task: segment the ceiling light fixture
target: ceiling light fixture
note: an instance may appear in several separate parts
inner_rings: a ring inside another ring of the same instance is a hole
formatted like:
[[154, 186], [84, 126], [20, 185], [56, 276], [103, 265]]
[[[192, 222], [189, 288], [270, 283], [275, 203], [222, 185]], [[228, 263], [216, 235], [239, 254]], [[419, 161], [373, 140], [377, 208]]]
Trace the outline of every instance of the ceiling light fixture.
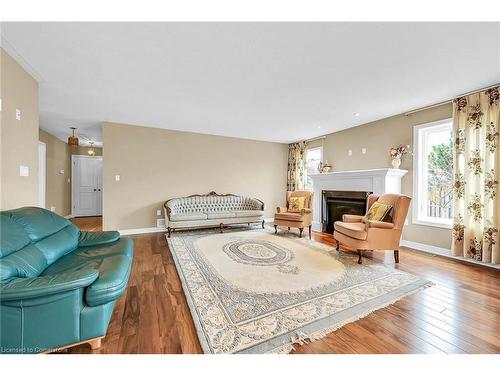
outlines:
[[69, 128], [72, 129], [72, 135], [68, 137], [68, 145], [71, 146], [75, 146], [75, 147], [79, 145], [79, 141], [77, 137], [75, 135], [75, 130], [78, 128], [72, 127]]
[[321, 129], [321, 126], [317, 126], [318, 129]]
[[90, 149], [88, 151], [88, 155], [91, 156], [95, 156], [96, 154], [96, 152], [93, 145], [94, 145], [94, 142], [89, 142], [90, 144]]
[[355, 117], [359, 117], [360, 115], [361, 114], [357, 112], [353, 114]]

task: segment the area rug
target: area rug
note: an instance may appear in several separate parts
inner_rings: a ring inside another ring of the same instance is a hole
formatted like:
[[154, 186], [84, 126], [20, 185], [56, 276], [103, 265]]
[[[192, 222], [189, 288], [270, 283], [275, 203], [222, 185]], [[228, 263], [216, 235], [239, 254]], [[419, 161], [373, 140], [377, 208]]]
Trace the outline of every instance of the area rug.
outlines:
[[196, 328], [200, 343], [205, 353], [287, 353], [293, 350], [293, 344], [319, 339], [347, 323], [352, 322], [403, 297], [432, 284], [413, 275], [365, 258], [362, 265], [357, 265], [357, 256], [340, 252], [331, 247], [304, 238], [300, 239], [294, 234], [275, 234], [268, 230], [243, 230], [235, 229], [222, 234], [210, 230], [185, 232], [177, 232], [167, 239]]

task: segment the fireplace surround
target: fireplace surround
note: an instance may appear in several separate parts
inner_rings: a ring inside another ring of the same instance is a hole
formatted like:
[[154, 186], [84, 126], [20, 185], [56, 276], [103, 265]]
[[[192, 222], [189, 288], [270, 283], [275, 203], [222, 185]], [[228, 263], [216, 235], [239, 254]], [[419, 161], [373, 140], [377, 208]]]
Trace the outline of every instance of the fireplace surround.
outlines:
[[328, 190], [339, 191], [372, 192], [379, 195], [387, 193], [392, 193], [401, 194], [401, 183], [402, 177], [409, 171], [398, 169], [383, 168], [381, 169], [359, 170], [312, 174], [310, 176], [313, 182], [314, 197], [313, 202], [313, 216], [312, 229], [316, 231], [322, 231], [322, 204], [323, 206], [322, 191]]

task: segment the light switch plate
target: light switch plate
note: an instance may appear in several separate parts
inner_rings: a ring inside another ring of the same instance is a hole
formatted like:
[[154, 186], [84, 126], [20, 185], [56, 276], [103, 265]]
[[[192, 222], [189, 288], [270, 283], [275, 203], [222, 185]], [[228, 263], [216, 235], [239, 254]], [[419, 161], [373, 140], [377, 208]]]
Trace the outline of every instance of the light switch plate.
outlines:
[[366, 154], [367, 151], [366, 148], [362, 148], [361, 150], [362, 154]]
[[21, 110], [17, 109], [16, 110], [16, 120], [21, 120]]
[[348, 151], [348, 156], [352, 156], [353, 153], [351, 149], [349, 150]]
[[161, 216], [161, 210], [157, 210], [156, 212], [157, 216]]
[[21, 165], [19, 168], [19, 175], [22, 177], [28, 177], [29, 175], [29, 168], [30, 167]]
[[116, 182], [120, 181], [120, 175], [115, 175], [115, 181], [118, 181]]

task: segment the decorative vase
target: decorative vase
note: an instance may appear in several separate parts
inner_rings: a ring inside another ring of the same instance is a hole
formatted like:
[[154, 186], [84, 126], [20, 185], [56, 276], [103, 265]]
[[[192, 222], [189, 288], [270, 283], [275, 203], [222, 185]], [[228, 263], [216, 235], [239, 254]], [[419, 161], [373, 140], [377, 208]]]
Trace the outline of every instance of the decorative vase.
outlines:
[[392, 162], [391, 162], [394, 169], [399, 169], [401, 163], [401, 159], [400, 157], [396, 157], [392, 159]]

